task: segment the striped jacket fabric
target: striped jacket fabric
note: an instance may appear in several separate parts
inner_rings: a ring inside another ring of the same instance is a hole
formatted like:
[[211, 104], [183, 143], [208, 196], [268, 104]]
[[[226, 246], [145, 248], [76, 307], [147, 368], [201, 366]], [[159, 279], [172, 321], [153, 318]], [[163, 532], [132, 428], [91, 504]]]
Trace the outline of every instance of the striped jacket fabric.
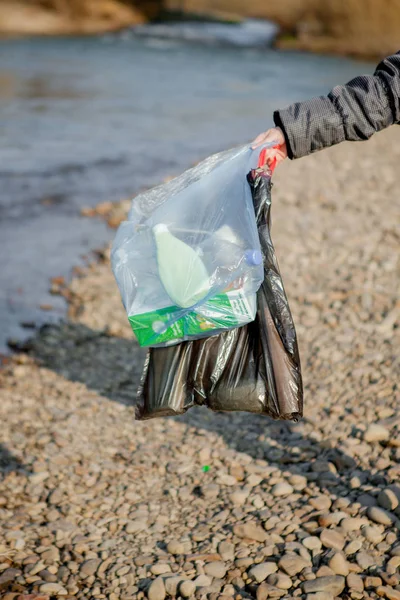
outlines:
[[395, 123], [400, 123], [400, 52], [386, 58], [378, 66], [373, 76], [358, 76], [345, 85], [336, 87], [326, 96], [320, 96], [304, 102], [295, 103], [283, 110], [274, 112], [274, 123], [283, 130], [286, 140], [289, 158], [299, 158], [346, 140], [351, 141], [367, 140], [375, 133]]

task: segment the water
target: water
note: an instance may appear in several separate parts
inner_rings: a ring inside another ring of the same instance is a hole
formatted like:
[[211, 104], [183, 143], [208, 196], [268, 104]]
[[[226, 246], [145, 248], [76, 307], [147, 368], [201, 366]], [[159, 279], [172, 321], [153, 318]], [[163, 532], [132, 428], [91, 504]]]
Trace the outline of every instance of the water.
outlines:
[[[19, 325], [21, 321], [40, 323], [64, 315], [65, 307], [62, 299], [48, 295], [49, 277], [69, 274], [71, 267], [80, 263], [83, 255], [107, 242], [113, 234], [103, 223], [79, 216], [81, 207], [129, 196], [142, 188], [159, 182], [165, 176], [178, 173], [195, 161], [213, 152], [249, 140], [272, 124], [272, 111], [293, 101], [321, 93], [361, 72], [370, 72], [373, 66], [349, 60], [270, 50], [210, 47], [154, 38], [130, 39], [111, 37], [104, 38], [38, 39], [0, 42], [0, 245], [2, 261], [0, 272], [0, 352], [5, 350], [7, 338], [19, 338], [27, 334]], [[55, 310], [46, 313], [38, 307], [50, 303]]]

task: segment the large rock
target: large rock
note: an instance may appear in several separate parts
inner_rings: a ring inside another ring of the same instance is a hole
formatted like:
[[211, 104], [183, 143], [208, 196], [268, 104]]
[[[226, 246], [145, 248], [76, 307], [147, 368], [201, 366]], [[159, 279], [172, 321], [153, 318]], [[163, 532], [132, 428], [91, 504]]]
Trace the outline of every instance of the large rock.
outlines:
[[118, 0], [82, 0], [78, 3], [67, 0], [49, 0], [45, 3], [35, 0], [19, 0], [15, 3], [11, 0], [0, 2], [0, 33], [10, 34], [45, 35], [92, 34], [116, 30], [136, 24], [144, 23], [145, 19], [142, 13], [132, 5], [130, 6]]
[[[363, 3], [358, 0], [326, 0], [322, 3], [312, 0], [281, 0], [277, 2], [265, 2], [265, 0], [249, 0], [245, 3], [241, 0], [185, 0], [184, 7], [188, 13], [214, 14], [218, 15], [254, 17], [269, 19], [277, 23], [286, 31], [296, 34], [296, 38], [280, 42], [287, 47], [295, 47], [309, 50], [369, 56], [382, 56], [396, 52], [399, 46], [400, 12], [397, 2], [386, 3], [384, 13], [382, 11], [382, 0], [371, 0], [367, 3]], [[166, 0], [167, 6], [176, 7], [176, 0]]]

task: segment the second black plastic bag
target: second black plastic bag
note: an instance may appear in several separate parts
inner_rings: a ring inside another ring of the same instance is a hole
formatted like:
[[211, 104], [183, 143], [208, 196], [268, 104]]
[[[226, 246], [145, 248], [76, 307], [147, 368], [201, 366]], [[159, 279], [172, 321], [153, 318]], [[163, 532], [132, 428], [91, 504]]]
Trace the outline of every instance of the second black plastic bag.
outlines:
[[298, 420], [303, 414], [303, 390], [299, 354], [295, 329], [270, 235], [271, 185], [271, 171], [265, 167], [252, 170], [247, 177], [251, 189], [264, 263], [264, 281], [257, 294], [257, 313], [254, 321], [242, 327], [223, 332], [218, 335], [194, 341], [183, 342], [175, 346], [149, 349], [138, 396], [137, 419], [142, 420], [157, 417], [179, 415], [195, 405], [204, 405], [215, 411], [245, 411], [264, 414], [276, 419]]

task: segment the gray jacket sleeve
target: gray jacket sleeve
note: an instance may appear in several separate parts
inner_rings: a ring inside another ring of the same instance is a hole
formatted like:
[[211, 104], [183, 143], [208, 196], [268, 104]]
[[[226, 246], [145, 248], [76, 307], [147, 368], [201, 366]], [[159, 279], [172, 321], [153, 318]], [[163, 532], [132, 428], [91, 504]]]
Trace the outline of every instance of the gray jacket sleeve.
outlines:
[[274, 113], [275, 124], [282, 128], [287, 142], [288, 154], [289, 158], [299, 158], [346, 140], [357, 141], [369, 139], [374, 133], [400, 121], [400, 52], [381, 61], [373, 76], [359, 76], [343, 86], [337, 86], [326, 96], [317, 97], [305, 102], [296, 103], [283, 110]]

